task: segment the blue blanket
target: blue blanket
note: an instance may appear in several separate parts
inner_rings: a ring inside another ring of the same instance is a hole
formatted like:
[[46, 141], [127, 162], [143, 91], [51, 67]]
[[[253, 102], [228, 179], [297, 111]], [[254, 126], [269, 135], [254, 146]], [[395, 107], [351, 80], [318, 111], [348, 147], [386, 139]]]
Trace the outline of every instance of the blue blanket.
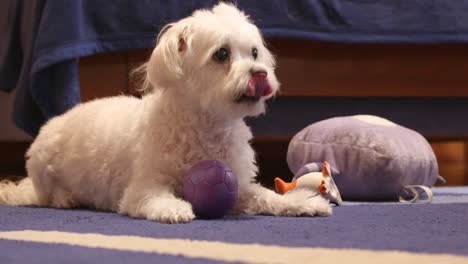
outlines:
[[209, 220], [196, 220], [190, 223], [172, 225], [134, 219], [114, 213], [78, 210], [0, 206], [0, 263], [20, 264], [27, 263], [164, 263], [357, 263], [387, 263], [468, 263], [468, 187], [443, 187], [434, 189], [434, 201], [430, 204], [365, 203], [346, 202], [343, 206], [334, 208], [334, 214], [328, 217], [305, 217], [241, 216], [227, 216], [223, 219]]
[[[13, 118], [17, 125], [32, 135], [36, 135], [40, 127], [46, 120], [67, 110], [80, 102], [80, 97], [77, 58], [98, 53], [152, 47], [155, 37], [163, 25], [188, 15], [195, 9], [212, 6], [217, 0], [171, 0], [134, 1], [130, 0], [39, 0], [31, 1], [1, 0], [0, 5], [0, 31], [3, 37], [0, 45], [0, 89], [6, 91], [17, 90]], [[420, 0], [379, 0], [373, 1], [351, 0], [303, 0], [299, 1], [267, 0], [248, 1], [238, 0], [238, 6], [246, 11], [260, 27], [266, 36], [352, 42], [430, 43], [439, 42], [468, 42], [468, 1]]]

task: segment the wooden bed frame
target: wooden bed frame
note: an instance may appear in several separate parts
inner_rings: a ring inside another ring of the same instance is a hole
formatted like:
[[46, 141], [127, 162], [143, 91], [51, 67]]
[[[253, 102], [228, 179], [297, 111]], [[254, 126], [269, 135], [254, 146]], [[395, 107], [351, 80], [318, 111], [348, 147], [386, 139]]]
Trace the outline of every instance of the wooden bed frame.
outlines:
[[[314, 41], [283, 39], [268, 39], [269, 46], [276, 55], [278, 63], [277, 74], [282, 84], [282, 90], [279, 96], [321, 96], [404, 97], [468, 97], [468, 44], [359, 44], [327, 43]], [[80, 78], [83, 101], [110, 95], [123, 94], [139, 95], [134, 82], [129, 76], [129, 71], [149, 58], [150, 49], [96, 55], [80, 59]], [[468, 185], [468, 136], [464, 135], [441, 135], [434, 138], [429, 138], [438, 158], [441, 175], [447, 178], [449, 185]], [[291, 176], [286, 163], [286, 151], [290, 137], [256, 137], [253, 144], [259, 155], [260, 173], [260, 182], [271, 187], [272, 177], [279, 176], [286, 178]]]

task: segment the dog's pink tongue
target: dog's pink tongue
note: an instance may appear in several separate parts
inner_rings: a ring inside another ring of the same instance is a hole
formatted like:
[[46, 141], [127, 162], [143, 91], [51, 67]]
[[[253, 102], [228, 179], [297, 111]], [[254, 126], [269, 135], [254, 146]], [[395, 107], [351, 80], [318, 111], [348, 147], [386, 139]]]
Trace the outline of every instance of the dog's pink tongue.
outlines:
[[267, 74], [263, 73], [258, 73], [254, 75], [253, 75], [249, 81], [248, 85], [248, 89], [245, 95], [251, 97], [269, 96], [272, 92], [272, 89], [267, 79]]

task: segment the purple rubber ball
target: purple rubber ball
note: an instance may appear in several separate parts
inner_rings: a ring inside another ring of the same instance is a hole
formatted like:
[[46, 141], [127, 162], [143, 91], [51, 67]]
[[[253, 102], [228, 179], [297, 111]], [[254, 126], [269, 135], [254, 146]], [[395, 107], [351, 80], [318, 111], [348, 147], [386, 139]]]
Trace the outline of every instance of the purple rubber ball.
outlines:
[[238, 196], [238, 185], [236, 177], [227, 165], [217, 160], [205, 160], [197, 164], [190, 169], [187, 175], [184, 179], [184, 185], [183, 187], [184, 197], [192, 206], [196, 216], [202, 218], [221, 218], [234, 206]]

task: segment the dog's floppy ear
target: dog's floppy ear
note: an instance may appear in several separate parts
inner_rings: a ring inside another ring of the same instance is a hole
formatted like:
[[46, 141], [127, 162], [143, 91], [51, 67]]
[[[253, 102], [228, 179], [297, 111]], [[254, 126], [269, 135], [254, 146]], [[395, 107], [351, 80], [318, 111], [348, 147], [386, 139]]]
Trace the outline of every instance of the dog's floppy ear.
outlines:
[[188, 23], [180, 22], [168, 25], [163, 28], [158, 36], [157, 45], [152, 54], [150, 59], [147, 64], [147, 78], [153, 87], [159, 87], [166, 88], [172, 86], [173, 83], [179, 80], [183, 77], [183, 71], [182, 67], [183, 59], [183, 54], [188, 47], [190, 30]]

